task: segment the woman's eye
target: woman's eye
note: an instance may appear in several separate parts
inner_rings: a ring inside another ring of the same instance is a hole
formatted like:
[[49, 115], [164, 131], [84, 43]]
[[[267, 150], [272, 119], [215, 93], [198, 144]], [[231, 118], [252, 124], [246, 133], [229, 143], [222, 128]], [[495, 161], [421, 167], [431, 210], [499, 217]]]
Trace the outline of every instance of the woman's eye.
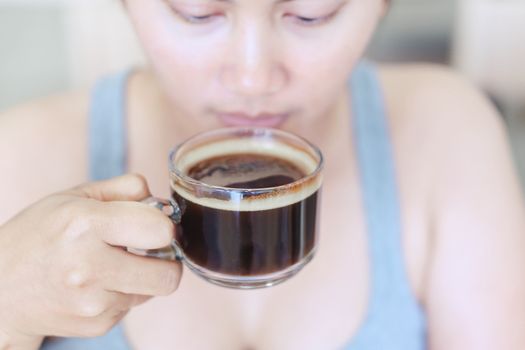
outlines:
[[315, 18], [317, 17], [312, 18], [299, 16], [296, 16], [296, 19], [300, 22], [304, 23], [308, 25], [317, 24], [324, 18], [320, 17]]
[[217, 14], [210, 14], [208, 15], [202, 15], [198, 16], [188, 15], [183, 15], [183, 19], [187, 22], [193, 24], [206, 24], [211, 22], [216, 19], [221, 15]]
[[333, 13], [328, 15], [317, 17], [310, 17], [294, 15], [287, 15], [287, 17], [291, 17], [292, 20], [298, 24], [304, 26], [318, 26], [324, 24], [328, 22], [334, 17], [335, 13]]

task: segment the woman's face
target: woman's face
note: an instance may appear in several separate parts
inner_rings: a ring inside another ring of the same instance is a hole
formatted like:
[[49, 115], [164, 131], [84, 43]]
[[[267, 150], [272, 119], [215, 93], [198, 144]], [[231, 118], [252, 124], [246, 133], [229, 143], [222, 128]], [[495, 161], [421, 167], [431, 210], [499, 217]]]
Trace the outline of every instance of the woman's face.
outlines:
[[314, 123], [319, 121], [334, 105], [341, 95], [352, 69], [362, 54], [384, 9], [384, 0], [126, 0], [128, 10], [142, 44], [174, 110], [190, 117], [193, 122], [203, 126], [230, 125], [255, 125], [278, 127], [287, 122]]

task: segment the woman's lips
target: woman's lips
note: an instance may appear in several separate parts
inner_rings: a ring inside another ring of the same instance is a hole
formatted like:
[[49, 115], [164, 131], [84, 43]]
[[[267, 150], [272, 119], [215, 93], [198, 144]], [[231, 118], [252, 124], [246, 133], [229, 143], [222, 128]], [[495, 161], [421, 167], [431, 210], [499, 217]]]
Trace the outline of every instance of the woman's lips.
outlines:
[[287, 114], [277, 114], [263, 113], [253, 116], [247, 114], [241, 113], [218, 113], [217, 116], [220, 121], [227, 126], [247, 126], [264, 127], [275, 128], [281, 125], [288, 119], [289, 115]]

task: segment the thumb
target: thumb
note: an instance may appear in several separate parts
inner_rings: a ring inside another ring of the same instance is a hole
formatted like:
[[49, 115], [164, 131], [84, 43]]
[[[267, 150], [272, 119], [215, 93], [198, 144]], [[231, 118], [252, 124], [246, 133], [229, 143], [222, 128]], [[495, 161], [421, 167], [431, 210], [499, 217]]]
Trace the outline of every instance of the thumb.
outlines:
[[151, 196], [149, 188], [146, 180], [142, 175], [136, 174], [127, 174], [125, 175], [116, 177], [106, 180], [83, 184], [72, 189], [68, 193], [81, 197], [90, 198], [101, 201], [139, 201]]

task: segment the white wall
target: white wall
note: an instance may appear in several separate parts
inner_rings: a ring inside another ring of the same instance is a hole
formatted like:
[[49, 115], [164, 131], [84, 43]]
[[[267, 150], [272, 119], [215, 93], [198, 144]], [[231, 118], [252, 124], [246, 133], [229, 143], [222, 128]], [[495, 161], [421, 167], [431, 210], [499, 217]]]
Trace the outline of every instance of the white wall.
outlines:
[[68, 42], [70, 65], [70, 70], [69, 74], [73, 85], [84, 87], [89, 86], [101, 75], [120, 70], [135, 65], [140, 65], [145, 61], [130, 23], [120, 2], [116, 0], [76, 0], [67, 2], [66, 9], [66, 25], [68, 36]]
[[456, 66], [481, 86], [499, 98], [508, 103], [525, 105], [525, 0], [507, 0], [503, 1], [491, 0], [461, 0], [457, 20], [453, 61]]
[[142, 55], [134, 38], [134, 34], [124, 14], [119, 1], [115, 0], [0, 0], [0, 110], [27, 100], [70, 89], [87, 88], [101, 75], [143, 62]]
[[62, 19], [64, 18], [62, 5], [55, 2], [42, 0], [34, 1], [29, 4], [24, 0], [14, 1], [0, 0], [0, 109], [20, 102], [25, 99], [44, 95], [68, 88], [69, 80], [67, 69], [68, 61], [66, 54], [66, 47]]

